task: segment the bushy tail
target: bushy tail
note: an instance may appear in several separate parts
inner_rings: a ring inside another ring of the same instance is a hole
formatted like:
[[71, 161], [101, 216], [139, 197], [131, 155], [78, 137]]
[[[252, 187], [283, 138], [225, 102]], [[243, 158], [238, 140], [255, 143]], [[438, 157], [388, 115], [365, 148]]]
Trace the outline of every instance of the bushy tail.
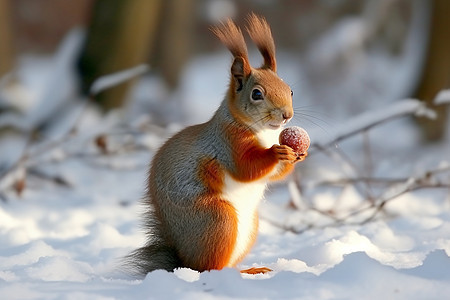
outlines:
[[137, 249], [132, 252], [124, 258], [125, 262], [124, 265], [126, 273], [131, 274], [129, 275], [140, 277], [144, 277], [148, 273], [155, 270], [160, 269], [166, 270], [172, 272], [175, 268], [180, 267], [180, 262], [178, 257], [173, 248], [163, 245], [151, 244]]
[[145, 222], [144, 227], [147, 232], [147, 242], [144, 246], [133, 251], [128, 255], [124, 257], [122, 265], [125, 272], [131, 276], [144, 277], [148, 273], [155, 270], [162, 269], [171, 272], [182, 265], [180, 260], [174, 248], [169, 246], [166, 242], [163, 236], [162, 226], [155, 214], [151, 204], [146, 198], [144, 204], [147, 209], [144, 215]]

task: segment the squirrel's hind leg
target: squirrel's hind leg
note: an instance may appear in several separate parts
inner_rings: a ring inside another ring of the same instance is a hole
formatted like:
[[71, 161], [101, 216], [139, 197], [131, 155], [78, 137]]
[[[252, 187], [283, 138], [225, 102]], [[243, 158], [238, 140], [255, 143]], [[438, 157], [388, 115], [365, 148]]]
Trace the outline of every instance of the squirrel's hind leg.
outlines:
[[201, 200], [198, 209], [197, 220], [192, 220], [191, 226], [197, 228], [187, 228], [186, 232], [192, 233], [197, 232], [196, 236], [190, 236], [187, 243], [183, 245], [178, 245], [178, 253], [183, 265], [190, 268], [198, 271], [213, 270], [213, 269], [220, 270], [228, 265], [236, 244], [238, 222], [235, 209], [231, 204], [221, 198], [217, 195], [207, 195]]

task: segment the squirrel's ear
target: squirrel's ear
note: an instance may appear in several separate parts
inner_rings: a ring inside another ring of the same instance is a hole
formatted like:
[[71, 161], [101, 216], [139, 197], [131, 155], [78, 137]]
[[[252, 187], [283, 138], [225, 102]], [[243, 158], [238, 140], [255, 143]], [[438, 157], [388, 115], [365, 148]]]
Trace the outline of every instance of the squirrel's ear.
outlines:
[[248, 62], [245, 58], [238, 56], [239, 57], [235, 57], [231, 67], [231, 74], [234, 80], [235, 86], [235, 90], [238, 91], [242, 90], [243, 86], [243, 81], [249, 76], [251, 72], [251, 68]]

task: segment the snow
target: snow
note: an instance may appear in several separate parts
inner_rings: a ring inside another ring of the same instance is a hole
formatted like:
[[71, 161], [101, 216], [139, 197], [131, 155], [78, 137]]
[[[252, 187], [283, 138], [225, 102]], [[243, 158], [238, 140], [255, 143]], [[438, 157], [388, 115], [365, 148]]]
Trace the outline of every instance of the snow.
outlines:
[[[290, 213], [276, 201], [288, 201], [287, 192], [281, 187], [272, 187], [261, 209], [261, 230], [256, 246], [239, 267], [266, 266], [274, 271], [263, 275], [242, 275], [235, 269], [199, 273], [189, 269], [178, 269], [173, 273], [155, 271], [142, 280], [131, 278], [120, 272], [120, 258], [144, 241], [138, 224], [139, 208], [137, 201], [143, 192], [146, 169], [120, 165], [112, 167], [93, 166], [76, 159], [66, 159], [59, 162], [59, 171], [71, 178], [74, 187], [56, 187], [52, 184], [30, 184], [20, 199], [13, 191], [7, 191], [8, 201], [0, 204], [0, 293], [4, 299], [199, 299], [262, 298], [277, 299], [395, 298], [402, 299], [439, 298], [450, 291], [450, 216], [448, 197], [431, 193], [422, 195], [407, 194], [388, 204], [390, 213], [398, 216], [394, 218], [381, 218], [367, 224], [332, 226], [327, 218], [307, 209]], [[325, 210], [331, 208], [345, 210], [363, 200], [356, 190], [348, 188], [342, 197], [349, 199], [339, 205], [333, 192], [316, 195], [317, 208]], [[316, 225], [298, 234], [282, 230], [270, 222], [267, 215], [291, 225], [308, 224]], [[143, 154], [135, 158], [136, 164], [144, 166], [151, 156]]]
[[433, 102], [435, 105], [439, 105], [443, 104], [450, 103], [450, 91], [448, 88], [447, 90], [443, 90], [438, 93], [433, 101]]
[[103, 76], [94, 81], [92, 85], [90, 90], [90, 94], [95, 95], [107, 89], [129, 80], [133, 78], [143, 74], [149, 70], [148, 66], [142, 64], [126, 70]]
[[[121, 260], [127, 253], [143, 244], [144, 238], [139, 219], [142, 212], [139, 200], [144, 194], [148, 164], [155, 150], [171, 135], [183, 126], [177, 123], [163, 128], [151, 123], [153, 118], [144, 116], [138, 102], [126, 112], [113, 112], [103, 117], [95, 108], [69, 100], [74, 84], [67, 66], [79, 41], [79, 33], [72, 33], [67, 42], [71, 47], [63, 46], [55, 56], [65, 62], [54, 66], [58, 71], [49, 71], [47, 64], [36, 58], [24, 59], [21, 92], [12, 91], [6, 99], [21, 98], [20, 110], [25, 111], [25, 116], [11, 115], [7, 119], [16, 124], [26, 120], [26, 129], [45, 119], [45, 113], [34, 105], [46, 93], [51, 82], [60, 82], [61, 86], [50, 99], [63, 101], [69, 112], [62, 114], [45, 133], [55, 141], [54, 147], [47, 149], [45, 143], [31, 148], [29, 161], [25, 159], [5, 176], [1, 174], [19, 158], [27, 144], [23, 137], [6, 134], [0, 141], [0, 294], [2, 299], [245, 299], [255, 298], [276, 299], [434, 299], [450, 294], [450, 197], [448, 188], [432, 188], [438, 184], [450, 182], [449, 136], [438, 144], [428, 145], [419, 142], [418, 131], [409, 121], [397, 118], [417, 114], [432, 114], [422, 102], [412, 99], [378, 103], [378, 107], [353, 117], [345, 116], [346, 121], [336, 125], [325, 133], [308, 129], [312, 142], [309, 157], [297, 167], [297, 173], [287, 181], [271, 185], [260, 208], [260, 232], [255, 246], [238, 268], [200, 273], [192, 269], [180, 268], [171, 273], [160, 270], [152, 272], [144, 278], [134, 278], [123, 272]], [[225, 92], [229, 57], [221, 54], [195, 59], [184, 73], [181, 87], [173, 96], [179, 100], [177, 105], [187, 109], [185, 123], [201, 122], [211, 115]], [[240, 274], [238, 269], [260, 266], [270, 267], [272, 272], [256, 275]], [[351, 181], [363, 176], [393, 181], [388, 183], [369, 184]], [[94, 142], [99, 135], [105, 135], [109, 153], [103, 155]], [[361, 131], [365, 131], [372, 151], [370, 155], [364, 151], [360, 139]], [[280, 60], [279, 68], [290, 74], [298, 65]], [[138, 85], [133, 96], [145, 100], [149, 90]], [[146, 68], [140, 66], [125, 73], [125, 79], [141, 74]], [[385, 201], [383, 211], [379, 212], [366, 201], [368, 195], [373, 197], [375, 205]], [[448, 91], [443, 91], [434, 103], [445, 106], [448, 102]], [[123, 78], [115, 74], [99, 85], [101, 89]], [[25, 167], [35, 167], [52, 181], [25, 171]], [[25, 178], [25, 187], [20, 196], [14, 187], [17, 180]], [[78, 134], [65, 139], [64, 133], [73, 127], [75, 121]], [[421, 185], [430, 185], [429, 189], [407, 190]], [[37, 85], [43, 71], [49, 76]], [[327, 147], [332, 154], [320, 152], [319, 147]], [[144, 78], [141, 84], [146, 85], [152, 79]], [[57, 184], [55, 177], [68, 184]], [[156, 78], [152, 84], [160, 87]], [[364, 169], [363, 164], [373, 165]]]
[[[28, 130], [40, 125], [43, 121], [56, 114], [66, 104], [68, 99], [73, 98], [77, 85], [75, 71], [73, 67], [76, 57], [84, 38], [84, 32], [80, 29], [74, 29], [67, 35], [54, 56], [38, 59], [31, 56], [21, 58], [15, 74], [4, 79], [2, 83], [3, 89], [0, 89], [0, 97], [6, 103], [15, 108], [21, 114], [13, 113], [6, 113], [1, 117], [0, 125], [12, 124], [18, 128]], [[35, 74], [38, 69], [39, 75]]]

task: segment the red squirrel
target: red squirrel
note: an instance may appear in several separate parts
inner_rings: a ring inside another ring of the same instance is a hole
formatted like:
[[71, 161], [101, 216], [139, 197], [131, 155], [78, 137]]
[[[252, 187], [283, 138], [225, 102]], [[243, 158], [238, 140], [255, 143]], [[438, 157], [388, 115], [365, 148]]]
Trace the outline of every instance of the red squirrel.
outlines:
[[[128, 255], [128, 264], [137, 274], [144, 275], [153, 270], [160, 269], [172, 271], [176, 268], [185, 267], [200, 271], [233, 267], [243, 259], [254, 243], [258, 229], [258, 217], [257, 208], [268, 182], [282, 178], [292, 171], [295, 163], [304, 159], [307, 154], [298, 157], [289, 146], [277, 144], [280, 131], [293, 116], [292, 90], [276, 73], [275, 47], [270, 28], [265, 19], [252, 13], [248, 16], [246, 29], [265, 60], [260, 68], [251, 67], [243, 34], [233, 21], [229, 20], [217, 27], [213, 27], [212, 31], [229, 50], [233, 56], [230, 83], [225, 98], [209, 122], [188, 127], [173, 136], [157, 151], [152, 162], [148, 182], [148, 191], [143, 203], [147, 209], [144, 216], [144, 227], [147, 231], [147, 244]], [[241, 272], [252, 273], [265, 272], [271, 270], [266, 268], [252, 268]]]

